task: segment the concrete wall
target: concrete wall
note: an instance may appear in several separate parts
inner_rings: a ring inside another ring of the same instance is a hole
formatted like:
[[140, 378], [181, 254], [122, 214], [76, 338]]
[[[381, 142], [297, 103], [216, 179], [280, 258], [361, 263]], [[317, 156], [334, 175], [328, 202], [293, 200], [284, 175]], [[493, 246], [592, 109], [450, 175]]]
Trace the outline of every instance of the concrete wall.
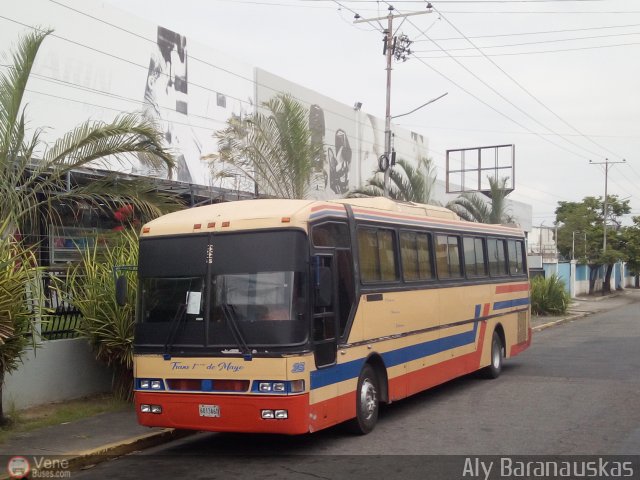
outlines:
[[59, 401], [110, 391], [111, 385], [111, 371], [97, 362], [86, 338], [44, 341], [35, 353], [31, 350], [24, 356], [22, 365], [14, 372], [6, 377], [2, 401], [5, 412], [9, 412], [13, 409], [24, 409], [35, 405]]
[[[588, 265], [578, 264], [574, 262], [546, 263], [543, 266], [547, 277], [554, 274], [558, 274], [564, 281], [567, 292], [573, 297], [581, 295], [587, 295], [589, 292], [589, 278], [590, 270]], [[634, 279], [625, 263], [620, 262], [615, 264], [611, 276], [610, 284], [611, 290], [621, 289], [634, 286]], [[604, 278], [604, 268], [600, 267], [596, 273], [596, 278], [594, 286], [594, 292], [602, 291]]]

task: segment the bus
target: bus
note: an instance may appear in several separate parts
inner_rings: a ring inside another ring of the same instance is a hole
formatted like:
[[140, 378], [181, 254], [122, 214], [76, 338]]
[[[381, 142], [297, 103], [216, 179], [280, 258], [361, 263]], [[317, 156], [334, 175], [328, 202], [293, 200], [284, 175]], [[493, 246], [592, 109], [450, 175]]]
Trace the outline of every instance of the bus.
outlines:
[[143, 225], [139, 244], [138, 289], [134, 341], [134, 395], [138, 421], [141, 425], [210, 431], [297, 434], [312, 432], [345, 422], [357, 433], [366, 434], [376, 426], [381, 403], [390, 403], [479, 369], [490, 378], [499, 376], [505, 359], [524, 351], [531, 343], [529, 284], [523, 231], [519, 228], [462, 221], [447, 208], [376, 198], [358, 198], [329, 201], [257, 199], [202, 206], [166, 215]]

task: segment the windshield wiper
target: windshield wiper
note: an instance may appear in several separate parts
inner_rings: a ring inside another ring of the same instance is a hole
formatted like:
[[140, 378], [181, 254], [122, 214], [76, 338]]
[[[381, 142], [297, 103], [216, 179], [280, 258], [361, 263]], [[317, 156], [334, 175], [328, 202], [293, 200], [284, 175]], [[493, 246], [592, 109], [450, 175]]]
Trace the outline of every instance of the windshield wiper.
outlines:
[[170, 360], [171, 356], [170, 351], [173, 340], [181, 324], [186, 317], [187, 305], [184, 303], [179, 305], [175, 315], [170, 324], [170, 329], [164, 344], [164, 352], [163, 356], [164, 360]]
[[234, 306], [227, 303], [221, 303], [220, 305], [228, 325], [235, 340], [241, 350], [245, 361], [252, 361], [252, 354], [240, 330], [235, 312]]

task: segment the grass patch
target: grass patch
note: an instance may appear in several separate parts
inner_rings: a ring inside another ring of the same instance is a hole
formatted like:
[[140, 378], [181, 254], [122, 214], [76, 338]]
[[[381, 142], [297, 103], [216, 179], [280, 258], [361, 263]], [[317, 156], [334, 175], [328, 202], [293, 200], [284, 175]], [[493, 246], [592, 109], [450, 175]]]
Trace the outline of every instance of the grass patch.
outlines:
[[131, 403], [117, 399], [110, 395], [99, 395], [66, 401], [62, 403], [53, 403], [8, 413], [9, 423], [0, 429], [0, 443], [3, 443], [14, 434], [27, 432], [55, 425], [68, 423], [101, 414], [111, 412], [124, 411], [131, 408]]

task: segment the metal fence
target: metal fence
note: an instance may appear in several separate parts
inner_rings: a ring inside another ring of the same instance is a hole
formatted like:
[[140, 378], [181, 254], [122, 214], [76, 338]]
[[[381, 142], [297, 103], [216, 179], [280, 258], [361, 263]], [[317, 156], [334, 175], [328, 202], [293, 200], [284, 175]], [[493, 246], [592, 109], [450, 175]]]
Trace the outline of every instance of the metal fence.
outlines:
[[60, 298], [58, 292], [54, 287], [55, 279], [63, 280], [67, 272], [60, 270], [51, 270], [44, 273], [43, 278], [43, 283], [45, 299], [45, 305], [50, 311], [43, 320], [41, 326], [41, 338], [44, 340], [54, 340], [75, 338], [79, 336], [77, 329], [80, 325], [82, 314], [76, 307]]

